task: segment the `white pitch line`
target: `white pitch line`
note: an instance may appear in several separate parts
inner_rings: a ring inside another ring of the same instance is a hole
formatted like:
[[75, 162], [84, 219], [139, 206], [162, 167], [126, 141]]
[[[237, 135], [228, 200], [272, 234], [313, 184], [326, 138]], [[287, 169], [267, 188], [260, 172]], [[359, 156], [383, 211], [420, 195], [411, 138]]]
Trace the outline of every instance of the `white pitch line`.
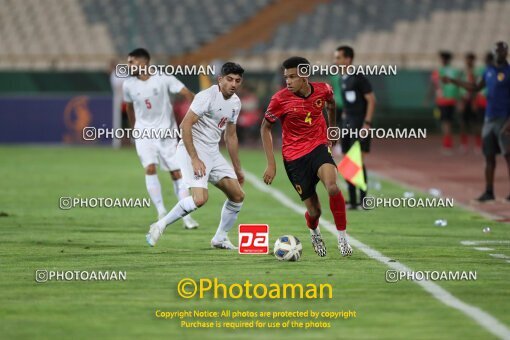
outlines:
[[[438, 300], [444, 304], [460, 311], [469, 317], [489, 332], [502, 339], [510, 339], [510, 329], [493, 316], [479, 308], [468, 304], [457, 298], [434, 282], [430, 281], [413, 281]], [[257, 189], [270, 195], [279, 202], [297, 213], [305, 215], [305, 208], [297, 204], [280, 191], [269, 186], [264, 183], [256, 176], [245, 170], [245, 179], [249, 182]], [[374, 259], [395, 270], [407, 272], [412, 272], [413, 270], [405, 265], [397, 261], [393, 262], [388, 262], [393, 260], [349, 235], [350, 244], [364, 253], [369, 257]], [[337, 237], [335, 225], [321, 217], [321, 225]]]
[[[485, 212], [481, 210], [478, 210], [474, 207], [470, 205], [461, 203], [455, 199], [454, 205], [461, 208], [478, 214], [488, 219], [493, 220], [500, 220], [501, 216]], [[395, 179], [384, 175], [378, 172], [373, 171], [369, 171], [369, 177], [373, 178], [377, 178], [395, 183]], [[425, 189], [412, 185], [408, 183], [400, 183], [404, 186], [414, 191], [419, 192], [424, 192]], [[431, 194], [425, 193], [429, 196]]]
[[489, 254], [490, 256], [501, 259], [510, 259], [510, 256], [509, 256], [502, 254]]
[[474, 245], [489, 244], [509, 244], [510, 246], [510, 240], [474, 240], [476, 241], [470, 240], [465, 240], [460, 242], [463, 245], [470, 246]]
[[485, 247], [474, 247], [475, 250], [482, 251], [490, 251], [494, 250], [493, 248]]

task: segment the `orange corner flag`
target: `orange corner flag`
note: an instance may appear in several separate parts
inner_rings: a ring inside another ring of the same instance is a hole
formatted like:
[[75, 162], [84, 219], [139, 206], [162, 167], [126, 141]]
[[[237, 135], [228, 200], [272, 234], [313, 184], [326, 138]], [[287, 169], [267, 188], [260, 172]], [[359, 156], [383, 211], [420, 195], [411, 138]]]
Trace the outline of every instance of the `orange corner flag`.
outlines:
[[355, 186], [359, 188], [364, 191], [368, 190], [364, 178], [363, 171], [363, 167], [360, 143], [356, 141], [345, 155], [341, 162], [338, 165], [338, 170], [341, 175], [348, 181]]

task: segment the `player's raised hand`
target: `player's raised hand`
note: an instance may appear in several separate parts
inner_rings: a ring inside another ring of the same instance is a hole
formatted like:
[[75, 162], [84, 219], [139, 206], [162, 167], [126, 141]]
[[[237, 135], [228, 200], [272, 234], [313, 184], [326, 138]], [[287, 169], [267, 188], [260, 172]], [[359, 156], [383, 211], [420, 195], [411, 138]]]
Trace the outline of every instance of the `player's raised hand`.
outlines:
[[196, 159], [192, 159], [192, 164], [194, 172], [194, 175], [200, 177], [205, 176], [206, 172], [206, 168], [204, 163], [198, 158], [194, 158]]
[[273, 183], [272, 182], [274, 178], [276, 175], [276, 169], [274, 166], [268, 165], [268, 166], [265, 171], [263, 177], [264, 182], [269, 185]]

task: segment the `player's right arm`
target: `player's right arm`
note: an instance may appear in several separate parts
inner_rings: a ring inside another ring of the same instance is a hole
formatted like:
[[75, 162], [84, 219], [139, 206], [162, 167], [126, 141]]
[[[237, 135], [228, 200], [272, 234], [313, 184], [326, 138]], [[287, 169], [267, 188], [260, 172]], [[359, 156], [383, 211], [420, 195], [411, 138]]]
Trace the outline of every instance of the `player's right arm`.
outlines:
[[261, 127], [261, 137], [263, 146], [266, 156], [267, 162], [267, 166], [263, 176], [263, 179], [266, 184], [270, 185], [276, 175], [276, 166], [273, 147], [272, 134], [271, 132], [272, 130], [273, 123], [272, 123], [265, 119], [263, 119]]
[[193, 144], [192, 131], [192, 126], [197, 123], [200, 118], [197, 114], [195, 114], [190, 108], [186, 115], [181, 123], [180, 127], [182, 131], [182, 139], [185, 147], [191, 159], [194, 172], [194, 175], [201, 177], [206, 174], [206, 169], [205, 165], [202, 160], [199, 159], [196, 149]]
[[437, 70], [434, 70], [431, 75], [430, 78], [428, 87], [425, 99], [424, 100], [423, 105], [427, 106], [429, 102], [434, 102], [435, 92], [437, 85], [439, 74]]
[[134, 128], [136, 120], [135, 115], [133, 104], [132, 102], [126, 102], [126, 109], [129, 123], [132, 129]]
[[280, 103], [277, 97], [273, 96], [268, 107], [261, 125], [261, 137], [267, 161], [267, 166], [263, 176], [263, 179], [266, 184], [270, 185], [276, 175], [276, 164], [274, 154], [272, 136], [271, 132], [273, 124], [275, 123], [277, 119], [281, 116], [283, 111]]
[[126, 107], [128, 118], [129, 123], [132, 129], [133, 128], [134, 128], [136, 121], [135, 114], [132, 97], [131, 97], [127, 82], [126, 80], [122, 85], [123, 89], [123, 99], [125, 103], [126, 101]]
[[485, 82], [484, 78], [480, 79], [477, 83], [473, 83], [461, 80], [448, 77], [443, 77], [442, 76], [441, 81], [445, 83], [451, 83], [455, 85], [463, 88], [469, 91], [477, 92], [481, 90], [485, 87]]

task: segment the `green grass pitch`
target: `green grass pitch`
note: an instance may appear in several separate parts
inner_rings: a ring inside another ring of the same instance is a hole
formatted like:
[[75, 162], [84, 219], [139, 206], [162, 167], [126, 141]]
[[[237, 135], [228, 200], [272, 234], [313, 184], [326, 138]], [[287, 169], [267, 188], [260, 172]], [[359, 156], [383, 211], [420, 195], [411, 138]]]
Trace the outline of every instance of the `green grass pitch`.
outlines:
[[[180, 223], [169, 227], [155, 249], [146, 245], [144, 237], [156, 214], [154, 208], [107, 208], [60, 210], [57, 203], [60, 196], [147, 198], [143, 173], [134, 149], [116, 151], [108, 148], [4, 147], [0, 147], [0, 212], [4, 213], [0, 220], [0, 337], [5, 339], [26, 338], [140, 338], [159, 337], [188, 339], [227, 338], [264, 339], [277, 338], [310, 339], [360, 338], [367, 339], [442, 339], [495, 338], [488, 331], [460, 312], [441, 303], [413, 282], [385, 283], [386, 266], [355, 249], [352, 258], [342, 258], [337, 250], [335, 236], [323, 229], [328, 251], [327, 258], [318, 258], [312, 249], [303, 217], [246, 183], [246, 199], [238, 223], [266, 223], [270, 225], [270, 247], [279, 235], [293, 234], [302, 240], [304, 248], [302, 260], [296, 263], [283, 263], [268, 255], [252, 256], [210, 249], [209, 242], [216, 229], [224, 197], [215, 187], [210, 188], [210, 201], [193, 215], [202, 224], [198, 230], [185, 231]], [[415, 270], [455, 270], [477, 271], [477, 281], [441, 281], [437, 283], [456, 297], [489, 313], [506, 325], [510, 325], [510, 262], [461, 244], [461, 240], [510, 240], [509, 226], [488, 221], [474, 213], [459, 208], [427, 209], [381, 209], [365, 212], [348, 212], [349, 232], [360, 241]], [[358, 317], [345, 320], [331, 320], [331, 329], [182, 329], [179, 320], [160, 320], [153, 315], [157, 309], [170, 311], [187, 310], [295, 311], [311, 309], [321, 311], [355, 310]], [[334, 287], [333, 299], [239, 300], [205, 298], [183, 299], [175, 292], [178, 281], [184, 277], [218, 279], [224, 283], [243, 283], [247, 280], [264, 283], [329, 283]], [[61, 270], [119, 270], [127, 272], [127, 281], [84, 282], [80, 281], [36, 283], [34, 277], [36, 269]], [[263, 153], [255, 150], [240, 150], [244, 169], [261, 177], [266, 164]], [[277, 177], [273, 186], [300, 203], [279, 162]], [[382, 191], [372, 191], [373, 195], [400, 196], [407, 188], [382, 180]], [[160, 172], [166, 207], [171, 208], [175, 202], [169, 175]], [[318, 185], [325, 218], [332, 221], [324, 190]], [[510, 255], [509, 244], [490, 245], [495, 252]], [[444, 228], [433, 226], [437, 218], [448, 219], [448, 226]], [[492, 226], [492, 233], [481, 233], [484, 225]], [[237, 240], [236, 225], [230, 236], [233, 241]]]

